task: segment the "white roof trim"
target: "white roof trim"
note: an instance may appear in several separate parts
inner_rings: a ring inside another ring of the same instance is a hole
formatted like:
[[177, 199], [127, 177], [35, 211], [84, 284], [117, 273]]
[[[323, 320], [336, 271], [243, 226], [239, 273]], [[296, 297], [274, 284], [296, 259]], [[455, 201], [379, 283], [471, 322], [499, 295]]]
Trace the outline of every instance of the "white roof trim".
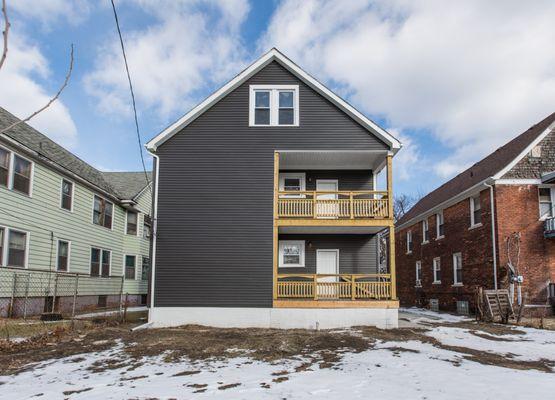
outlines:
[[156, 151], [157, 147], [169, 139], [175, 134], [193, 121], [199, 116], [225, 96], [236, 88], [257, 72], [274, 60], [278, 61], [287, 69], [345, 112], [351, 117], [390, 146], [390, 149], [396, 152], [401, 148], [401, 144], [397, 139], [357, 110], [307, 73], [276, 49], [272, 48], [271, 50], [262, 56], [252, 64], [235, 77], [178, 120], [169, 126], [146, 144], [146, 148], [150, 151]]
[[526, 184], [537, 184], [535, 180], [515, 180], [501, 179], [506, 173], [512, 169], [515, 165], [550, 133], [555, 129], [555, 122], [554, 122], [533, 141], [516, 157], [501, 170], [494, 175], [485, 179], [462, 192], [419, 214], [407, 221], [401, 225], [396, 226], [397, 229], [402, 229], [413, 224], [426, 216], [432, 215], [436, 211], [450, 206], [473, 194], [476, 190], [480, 191], [489, 184], [523, 184], [522, 181], [526, 181]]

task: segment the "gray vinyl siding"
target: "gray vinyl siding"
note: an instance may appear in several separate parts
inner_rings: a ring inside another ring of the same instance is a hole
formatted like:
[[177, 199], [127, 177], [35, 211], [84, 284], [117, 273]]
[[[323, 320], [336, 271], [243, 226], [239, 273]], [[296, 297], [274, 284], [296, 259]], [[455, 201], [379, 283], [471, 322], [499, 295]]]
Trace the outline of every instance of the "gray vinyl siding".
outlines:
[[[277, 63], [274, 61], [211, 108], [161, 146], [157, 152], [160, 158], [157, 245], [154, 306], [272, 307], [272, 229], [273, 207], [273, 155], [275, 150], [308, 149], [312, 150], [331, 149], [349, 150], [376, 149], [385, 150], [387, 146], [332, 104], [303, 83]], [[249, 84], [299, 84], [300, 127], [249, 127]]]
[[316, 273], [316, 256], [317, 250], [334, 249], [339, 249], [339, 273], [344, 274], [364, 274], [377, 273], [377, 240], [376, 235], [356, 235], [346, 234], [338, 235], [320, 234], [316, 235], [302, 234], [280, 234], [279, 240], [305, 240], [305, 267], [285, 267], [277, 269], [279, 274], [287, 274], [306, 273], [311, 274]]

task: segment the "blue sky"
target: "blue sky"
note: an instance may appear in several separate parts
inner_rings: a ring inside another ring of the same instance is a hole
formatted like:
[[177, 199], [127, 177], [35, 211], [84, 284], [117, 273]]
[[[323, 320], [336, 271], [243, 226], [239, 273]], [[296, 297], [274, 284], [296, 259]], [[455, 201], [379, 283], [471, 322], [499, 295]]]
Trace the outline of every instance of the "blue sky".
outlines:
[[[389, 0], [375, 1], [285, 0], [281, 1], [209, 0], [118, 0], [117, 5], [138, 102], [140, 128], [145, 142], [274, 45], [287, 55], [405, 143], [395, 162], [396, 193], [424, 194], [555, 110], [555, 52], [550, 51], [555, 40], [554, 1], [468, 1], [462, 2]], [[84, 0], [62, 1], [7, 0], [12, 24], [8, 61], [0, 73], [0, 105], [22, 118], [40, 106], [56, 91], [67, 70], [70, 43], [75, 44], [75, 67], [70, 84], [57, 104], [31, 123], [36, 127], [96, 167], [106, 170], [137, 170], [141, 168], [124, 71], [110, 1], [89, 2]]]

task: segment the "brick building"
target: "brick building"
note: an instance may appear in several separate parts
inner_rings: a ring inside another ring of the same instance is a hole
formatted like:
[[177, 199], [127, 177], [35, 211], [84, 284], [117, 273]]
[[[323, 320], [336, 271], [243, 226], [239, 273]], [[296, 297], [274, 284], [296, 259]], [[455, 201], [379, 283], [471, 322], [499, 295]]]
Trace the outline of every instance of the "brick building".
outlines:
[[473, 311], [477, 288], [508, 288], [516, 296], [518, 285], [513, 280], [522, 275], [522, 292], [527, 312], [552, 311], [550, 304], [555, 294], [555, 112], [540, 122], [424, 197], [398, 221], [396, 229], [396, 259], [399, 297], [402, 305], [437, 306], [442, 310], [469, 309]]

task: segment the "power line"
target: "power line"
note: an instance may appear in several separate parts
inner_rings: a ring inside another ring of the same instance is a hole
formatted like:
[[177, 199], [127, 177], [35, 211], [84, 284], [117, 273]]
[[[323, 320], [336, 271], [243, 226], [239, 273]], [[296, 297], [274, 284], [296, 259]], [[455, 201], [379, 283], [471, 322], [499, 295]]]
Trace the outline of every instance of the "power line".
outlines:
[[146, 169], [145, 162], [143, 154], [143, 148], [141, 140], [137, 114], [136, 103], [132, 82], [130, 75], [124, 44], [120, 27], [117, 13], [115, 5], [114, 0], [111, 0], [112, 7], [115, 20], [120, 43], [125, 66], [132, 102], [132, 106], [134, 114], [134, 118], [136, 131], [138, 141], [141, 160], [147, 187], [150, 182]]

